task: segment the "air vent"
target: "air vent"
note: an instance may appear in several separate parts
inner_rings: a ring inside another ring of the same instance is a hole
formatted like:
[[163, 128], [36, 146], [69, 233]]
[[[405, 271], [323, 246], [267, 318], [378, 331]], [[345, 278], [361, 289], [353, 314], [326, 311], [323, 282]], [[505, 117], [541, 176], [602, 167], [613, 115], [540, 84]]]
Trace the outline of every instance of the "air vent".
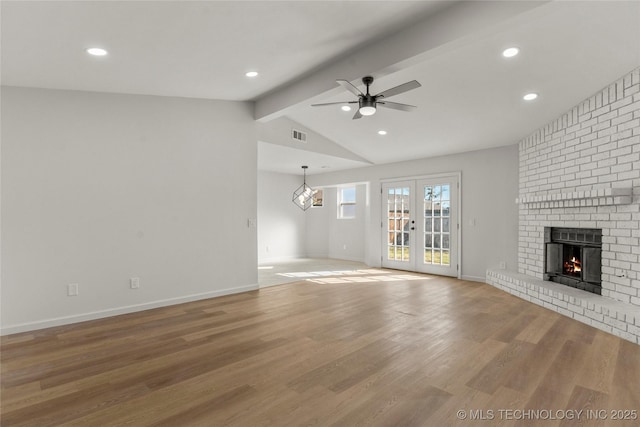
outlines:
[[292, 139], [298, 141], [305, 143], [306, 143], [307, 138], [307, 134], [301, 131], [294, 129], [292, 129]]

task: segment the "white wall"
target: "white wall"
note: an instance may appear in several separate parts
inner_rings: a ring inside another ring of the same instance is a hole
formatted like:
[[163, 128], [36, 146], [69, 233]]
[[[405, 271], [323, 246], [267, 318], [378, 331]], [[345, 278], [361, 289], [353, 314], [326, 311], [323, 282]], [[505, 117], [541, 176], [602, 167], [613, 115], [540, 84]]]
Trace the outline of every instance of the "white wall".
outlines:
[[[329, 257], [329, 232], [331, 221], [330, 212], [335, 212], [336, 206], [336, 188], [323, 188], [323, 207], [312, 207], [306, 211], [306, 231], [305, 235], [306, 241], [306, 250], [307, 256], [311, 257], [322, 258]], [[308, 177], [307, 182], [313, 181], [313, 177]]]
[[[353, 182], [369, 182], [369, 218], [365, 218], [364, 247], [364, 259], [367, 264], [373, 266], [380, 266], [381, 249], [380, 224], [381, 217], [380, 196], [381, 180], [392, 178], [408, 177], [461, 171], [462, 179], [461, 186], [462, 274], [463, 278], [483, 281], [487, 267], [498, 266], [500, 262], [505, 262], [507, 268], [516, 268], [518, 244], [517, 230], [518, 212], [515, 202], [518, 190], [518, 145], [440, 157], [367, 167], [313, 176], [309, 179], [311, 186], [336, 185]], [[325, 223], [316, 222], [317, 216], [309, 216], [307, 223], [307, 231], [323, 227]]]
[[357, 185], [349, 185], [356, 188], [356, 213], [354, 218], [339, 219], [337, 216], [337, 193], [339, 188], [334, 189], [333, 205], [333, 209], [326, 212], [329, 216], [329, 227], [328, 231], [329, 239], [329, 258], [342, 259], [361, 262], [365, 262], [366, 233], [365, 224], [366, 206], [365, 208], [366, 192], [366, 185], [362, 184]]
[[[256, 229], [247, 226], [248, 218], [256, 219], [256, 136], [250, 103], [2, 87], [2, 332], [7, 333], [104, 316], [143, 308], [257, 288]], [[68, 283], [79, 283], [80, 295], [71, 298], [66, 295]], [[129, 289], [129, 277], [141, 277], [141, 289]]]
[[259, 171], [258, 176], [258, 259], [260, 263], [285, 260], [289, 258], [301, 257], [306, 255], [305, 231], [306, 227], [306, 213], [292, 202], [292, 194], [302, 183], [302, 176]]
[[258, 175], [258, 261], [264, 263], [302, 257], [308, 257], [341, 259], [364, 262], [366, 249], [366, 228], [369, 214], [367, 206], [367, 186], [363, 184], [353, 184], [356, 188], [356, 217], [352, 219], [337, 219], [337, 187], [323, 187], [324, 207], [312, 207], [305, 212], [294, 205], [291, 201], [291, 194], [301, 183], [302, 176], [260, 171]]
[[356, 213], [355, 218], [341, 219], [337, 217], [338, 206], [337, 201], [339, 187], [323, 187], [324, 193], [324, 206], [320, 208], [313, 208], [308, 210], [306, 234], [307, 253], [313, 257], [326, 257], [334, 259], [341, 259], [359, 262], [366, 262], [366, 255], [367, 239], [366, 235], [369, 213], [367, 203], [367, 184], [346, 184], [356, 188]]

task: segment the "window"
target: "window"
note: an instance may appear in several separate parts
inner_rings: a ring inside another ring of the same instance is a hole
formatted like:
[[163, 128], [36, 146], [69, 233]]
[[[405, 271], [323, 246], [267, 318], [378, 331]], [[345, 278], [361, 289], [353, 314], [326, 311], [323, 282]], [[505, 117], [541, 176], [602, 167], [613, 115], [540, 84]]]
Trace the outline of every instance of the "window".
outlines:
[[356, 191], [355, 187], [345, 187], [338, 189], [338, 219], [344, 219], [355, 218], [356, 210]]
[[323, 207], [323, 189], [316, 189], [313, 194], [312, 207]]

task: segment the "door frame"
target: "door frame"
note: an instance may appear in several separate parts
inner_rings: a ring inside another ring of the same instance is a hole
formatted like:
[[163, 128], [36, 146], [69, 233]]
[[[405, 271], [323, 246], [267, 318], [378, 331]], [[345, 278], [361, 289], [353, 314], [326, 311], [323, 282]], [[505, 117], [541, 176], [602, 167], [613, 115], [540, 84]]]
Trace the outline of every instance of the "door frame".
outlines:
[[[434, 174], [410, 176], [388, 178], [380, 179], [380, 201], [379, 212], [383, 211], [383, 202], [386, 203], [386, 199], [383, 199], [383, 185], [404, 181], [435, 180], [456, 176], [458, 184], [456, 198], [457, 205], [456, 209], [457, 221], [456, 251], [457, 259], [457, 278], [461, 280], [462, 274], [462, 253], [461, 249], [462, 233], [462, 217], [461, 213], [462, 209], [461, 197], [462, 189], [462, 176], [461, 171], [453, 171]], [[384, 224], [385, 218], [380, 217], [380, 233], [378, 241], [383, 243], [385, 236]], [[382, 249], [382, 244], [380, 244], [381, 254], [380, 258], [381, 266], [383, 261], [384, 253]]]

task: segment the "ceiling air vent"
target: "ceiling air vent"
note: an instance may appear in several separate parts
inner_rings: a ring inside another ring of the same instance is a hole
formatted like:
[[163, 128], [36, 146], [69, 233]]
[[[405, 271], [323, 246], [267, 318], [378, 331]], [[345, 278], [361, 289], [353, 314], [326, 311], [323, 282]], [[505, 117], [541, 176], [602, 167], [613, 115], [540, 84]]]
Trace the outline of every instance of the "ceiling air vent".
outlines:
[[298, 141], [305, 143], [306, 143], [307, 138], [307, 134], [301, 131], [294, 129], [292, 129], [292, 139]]

